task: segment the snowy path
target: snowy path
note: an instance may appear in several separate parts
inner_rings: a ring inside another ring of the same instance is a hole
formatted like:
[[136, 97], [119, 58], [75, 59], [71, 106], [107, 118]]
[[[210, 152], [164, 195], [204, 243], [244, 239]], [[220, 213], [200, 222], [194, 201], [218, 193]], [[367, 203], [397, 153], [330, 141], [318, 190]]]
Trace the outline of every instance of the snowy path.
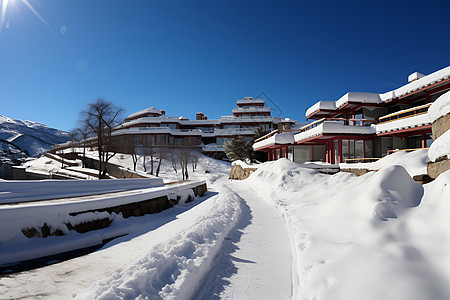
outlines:
[[214, 262], [215, 267], [206, 275], [206, 279], [197, 295], [196, 299], [291, 299], [292, 280], [291, 275], [292, 257], [286, 227], [279, 212], [274, 206], [260, 198], [246, 182], [231, 182], [226, 185], [243, 198], [248, 206], [242, 212], [241, 219], [236, 229], [231, 232]]

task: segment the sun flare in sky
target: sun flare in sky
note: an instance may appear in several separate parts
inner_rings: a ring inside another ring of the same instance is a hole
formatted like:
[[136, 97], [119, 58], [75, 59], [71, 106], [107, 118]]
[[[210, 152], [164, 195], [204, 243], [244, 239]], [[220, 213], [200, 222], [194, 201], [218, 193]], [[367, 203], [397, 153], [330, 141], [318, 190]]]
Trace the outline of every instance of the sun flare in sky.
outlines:
[[36, 9], [34, 8], [28, 0], [0, 0], [1, 13], [0, 18], [0, 33], [4, 27], [9, 27], [8, 23], [6, 21], [6, 16], [8, 8], [8, 6], [12, 4], [16, 4], [19, 2], [23, 3], [50, 31], [51, 32], [56, 35], [56, 33], [49, 25]]

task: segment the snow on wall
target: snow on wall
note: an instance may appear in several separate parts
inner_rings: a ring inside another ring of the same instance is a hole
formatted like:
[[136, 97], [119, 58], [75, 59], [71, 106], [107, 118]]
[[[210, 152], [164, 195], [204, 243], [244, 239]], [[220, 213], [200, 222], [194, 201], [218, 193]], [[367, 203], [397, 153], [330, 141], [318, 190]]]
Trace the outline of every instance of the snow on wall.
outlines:
[[133, 299], [190, 299], [196, 290], [201, 279], [211, 267], [211, 262], [219, 250], [225, 237], [236, 225], [241, 213], [241, 198], [225, 187], [217, 197], [211, 199], [202, 205], [208, 206], [208, 210], [204, 213], [192, 224], [182, 230], [174, 236], [150, 249], [146, 255], [126, 268], [113, 274], [107, 278], [96, 282], [90, 288], [77, 294], [75, 299], [114, 299], [118, 298]]
[[379, 133], [393, 131], [400, 130], [417, 127], [429, 125], [431, 125], [431, 122], [428, 114], [424, 113], [419, 115], [391, 121], [385, 123], [377, 124], [376, 127], [376, 132]]
[[431, 144], [431, 145], [428, 152], [428, 156], [432, 162], [435, 162], [438, 158], [443, 157], [447, 157], [447, 159], [450, 159], [450, 130], [448, 130]]
[[121, 179], [93, 181], [65, 180], [12, 181], [9, 181], [0, 183], [0, 204], [5, 203], [9, 203], [26, 202], [46, 199], [47, 200], [52, 199], [91, 195], [137, 189], [144, 189], [152, 187], [159, 187], [164, 186], [163, 180], [159, 178], [154, 178], [150, 179]]
[[[21, 230], [25, 228], [41, 227], [44, 223], [51, 224], [56, 228], [63, 229], [64, 222], [69, 214], [73, 212], [86, 211], [132, 203], [164, 196], [171, 197], [171, 192], [181, 196], [184, 191], [205, 183], [204, 181], [192, 181], [168, 186], [155, 187], [127, 192], [100, 196], [96, 195], [80, 198], [75, 201], [69, 199], [58, 201], [32, 202], [19, 205], [6, 205], [0, 206], [0, 224], [2, 229], [0, 232], [0, 243], [5, 243], [14, 239], [22, 235]], [[77, 181], [86, 184], [88, 188], [90, 183], [99, 181]], [[0, 185], [9, 183], [1, 181]], [[79, 185], [78, 188], [83, 191], [83, 187]], [[130, 178], [125, 181], [130, 181]]]
[[428, 110], [428, 115], [431, 122], [434, 122], [439, 118], [446, 115], [446, 114], [450, 113], [450, 90], [442, 95], [434, 102], [433, 103]]

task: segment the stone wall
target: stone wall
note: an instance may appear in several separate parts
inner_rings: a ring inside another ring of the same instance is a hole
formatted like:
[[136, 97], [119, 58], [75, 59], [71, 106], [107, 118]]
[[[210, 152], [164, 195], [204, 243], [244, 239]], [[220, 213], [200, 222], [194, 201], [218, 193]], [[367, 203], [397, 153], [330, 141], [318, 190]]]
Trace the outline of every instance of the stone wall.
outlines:
[[238, 165], [233, 165], [231, 169], [229, 179], [239, 180], [243, 180], [249, 177], [253, 172], [257, 170], [257, 168], [242, 168], [242, 166]]
[[[446, 158], [441, 158], [443, 159], [438, 159], [434, 162], [428, 161], [427, 164], [427, 172], [430, 177], [434, 179], [438, 177], [441, 174], [450, 169], [450, 160]], [[437, 119], [432, 125], [433, 139], [436, 140], [447, 131], [450, 130], [450, 113]]]
[[450, 130], [450, 114], [446, 114], [446, 115], [439, 118], [432, 124], [432, 128], [433, 138], [435, 140], [443, 134], [448, 130]]

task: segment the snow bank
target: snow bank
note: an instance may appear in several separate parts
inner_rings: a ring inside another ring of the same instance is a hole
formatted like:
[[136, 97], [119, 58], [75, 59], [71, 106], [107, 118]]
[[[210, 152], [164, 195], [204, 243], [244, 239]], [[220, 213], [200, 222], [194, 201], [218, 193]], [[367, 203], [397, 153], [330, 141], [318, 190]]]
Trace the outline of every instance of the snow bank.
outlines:
[[189, 299], [198, 286], [200, 280], [210, 267], [211, 262], [229, 231], [235, 226], [241, 212], [241, 199], [225, 187], [218, 196], [210, 199], [206, 205], [210, 207], [206, 214], [199, 216], [195, 222], [182, 230], [175, 236], [148, 250], [147, 255], [121, 271], [115, 273], [110, 276], [95, 283], [88, 289], [80, 293], [75, 298], [80, 299]]
[[87, 181], [71, 180], [65, 180], [9, 181], [0, 183], [0, 204], [7, 203], [27, 202], [31, 201], [73, 197], [77, 197], [91, 195], [117, 192], [121, 191], [143, 189], [154, 187], [160, 187], [164, 186], [163, 180], [159, 178], [154, 178], [150, 179], [123, 179]]
[[447, 159], [450, 159], [450, 130], [448, 130], [431, 144], [431, 145], [428, 152], [428, 157], [429, 157], [431, 161], [435, 162], [438, 158], [443, 157], [447, 157]]
[[429, 119], [433, 122], [437, 120], [439, 118], [446, 115], [448, 113], [450, 113], [450, 90], [439, 97], [430, 107], [428, 111]]
[[[273, 203], [283, 214], [290, 237], [293, 256], [293, 299], [397, 299], [444, 299], [450, 294], [448, 288], [448, 271], [443, 267], [428, 263], [421, 249], [429, 249], [430, 256], [439, 254], [433, 259], [438, 263], [448, 262], [449, 231], [443, 223], [431, 225], [441, 228], [434, 232], [425, 219], [432, 218], [432, 212], [426, 213], [424, 219], [413, 216], [425, 207], [422, 203], [435, 196], [442, 200], [448, 192], [449, 175], [433, 188], [427, 188], [425, 194], [422, 186], [414, 182], [406, 170], [401, 166], [392, 166], [358, 177], [348, 173], [339, 173], [331, 176], [320, 174], [313, 170], [304, 168], [285, 159], [265, 163], [247, 179], [248, 184], [253, 186], [264, 200]], [[410, 239], [416, 232], [404, 229], [410, 224], [419, 224], [424, 227], [419, 231], [431, 234], [427, 241], [434, 240], [432, 245], [419, 238]], [[435, 208], [446, 209], [441, 201]], [[421, 156], [411, 156], [421, 161]], [[446, 222], [440, 215], [439, 222]]]
[[390, 166], [397, 165], [402, 166], [412, 176], [419, 175], [427, 173], [427, 167], [428, 153], [429, 149], [421, 149], [410, 152], [403, 151], [399, 151], [384, 157], [375, 162], [369, 163], [340, 163], [339, 166], [343, 169], [359, 169], [378, 170], [390, 167]]

